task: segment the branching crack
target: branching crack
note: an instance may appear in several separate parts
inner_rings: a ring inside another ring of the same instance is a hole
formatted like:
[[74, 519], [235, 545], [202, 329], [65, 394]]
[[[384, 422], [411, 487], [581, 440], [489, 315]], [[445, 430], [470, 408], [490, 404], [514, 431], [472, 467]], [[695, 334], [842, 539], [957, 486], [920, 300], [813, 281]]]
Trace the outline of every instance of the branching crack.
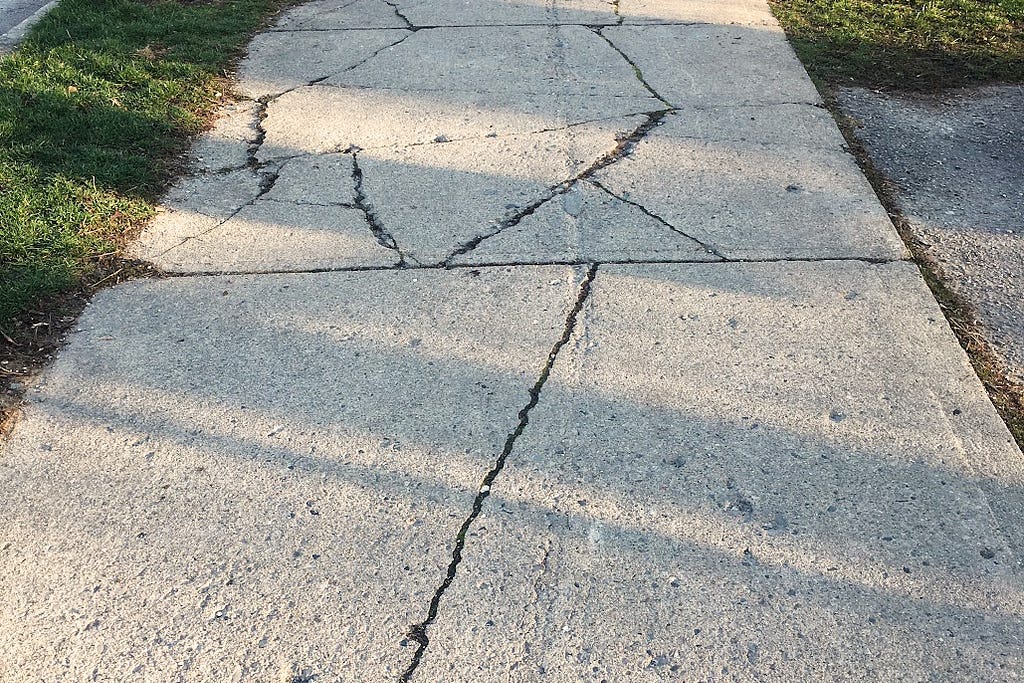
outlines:
[[540, 400], [542, 390], [549, 377], [559, 352], [569, 341], [575, 329], [578, 318], [590, 293], [597, 270], [597, 264], [590, 264], [586, 275], [580, 286], [576, 301], [567, 316], [562, 335], [554, 344], [538, 379], [530, 390], [528, 403], [519, 411], [517, 426], [507, 437], [502, 450], [491, 469], [484, 478], [472, 505], [471, 511], [459, 530], [446, 576], [432, 598], [425, 620], [411, 626], [407, 638], [417, 643], [418, 647], [409, 666], [400, 678], [400, 683], [408, 683], [412, 678], [429, 644], [428, 629], [435, 622], [441, 600], [455, 579], [458, 567], [462, 560], [468, 532], [473, 523], [480, 514], [494, 482], [501, 472], [516, 442], [528, 426], [530, 413]]
[[715, 256], [724, 261], [732, 260], [721, 253], [713, 246], [687, 233], [673, 225], [660, 216], [654, 213], [641, 204], [637, 202], [630, 200], [612, 191], [598, 181], [591, 178], [588, 182], [595, 187], [599, 189], [615, 199], [636, 208], [649, 217], [681, 236], [694, 242], [706, 250], [706, 252]]
[[368, 202], [363, 185], [364, 181], [364, 175], [358, 159], [360, 148], [353, 146], [344, 152], [352, 155], [353, 169], [353, 178], [355, 194], [355, 206], [362, 211], [369, 228], [380, 245], [397, 253], [399, 257], [398, 267], [404, 268], [407, 264], [406, 256], [399, 247], [395, 239], [386, 229], [375, 212], [372, 205]]
[[635, 77], [646, 90], [654, 97], [666, 105], [668, 107], [672, 109], [673, 105], [660, 95], [646, 80], [639, 66], [622, 50], [610, 39], [604, 34], [602, 28], [592, 28], [593, 31], [600, 37], [626, 61], [633, 70]]
[[450, 267], [454, 259], [473, 250], [483, 242], [518, 224], [552, 199], [569, 191], [577, 182], [588, 179], [597, 172], [613, 164], [630, 155], [640, 141], [654, 128], [659, 125], [664, 116], [672, 110], [666, 109], [643, 114], [647, 119], [625, 137], [620, 138], [617, 145], [609, 152], [601, 157], [590, 166], [575, 176], [549, 188], [542, 197], [500, 222], [489, 232], [477, 236], [459, 246], [438, 265]]

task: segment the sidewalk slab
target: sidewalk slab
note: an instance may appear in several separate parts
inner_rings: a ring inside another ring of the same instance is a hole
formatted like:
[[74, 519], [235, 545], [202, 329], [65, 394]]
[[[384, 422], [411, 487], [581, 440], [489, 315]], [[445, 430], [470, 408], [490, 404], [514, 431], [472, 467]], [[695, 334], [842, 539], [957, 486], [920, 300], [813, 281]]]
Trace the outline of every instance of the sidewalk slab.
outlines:
[[533, 25], [579, 24], [588, 26], [614, 25], [618, 20], [611, 3], [606, 0], [492, 0], [486, 3], [475, 0], [399, 0], [396, 4], [398, 10], [413, 24], [418, 26]]
[[260, 162], [301, 154], [341, 151], [352, 148], [398, 147], [548, 131], [584, 122], [613, 119], [662, 109], [664, 105], [645, 92], [627, 97], [600, 94], [578, 95], [554, 91], [550, 94], [524, 95], [515, 93], [435, 92], [408, 92], [387, 88], [330, 87], [321, 85], [298, 89], [272, 101], [268, 106], [265, 121], [266, 139], [256, 156]]
[[287, 91], [350, 69], [388, 47], [411, 35], [408, 30], [393, 30], [313, 31], [270, 32], [257, 35], [250, 44], [247, 55], [239, 70], [235, 89], [244, 96], [254, 99], [279, 95]]
[[647, 82], [659, 96], [676, 106], [699, 105], [761, 105], [785, 103], [821, 103], [820, 97], [779, 27], [729, 26], [697, 23], [697, 25], [651, 26], [626, 25], [604, 29], [603, 34], [635, 64]]
[[713, 261], [720, 260], [703, 245], [691, 238], [676, 231], [638, 207], [616, 198], [589, 182], [581, 181], [542, 205], [533, 213], [481, 243], [471, 251], [452, 259], [454, 264], [478, 264], [617, 261]]
[[469, 534], [456, 580], [445, 594], [414, 681], [595, 680], [1009, 680], [1024, 664], [1024, 543], [1019, 521], [1024, 513], [1024, 461], [912, 264], [810, 263], [601, 266], [572, 338], [558, 358], [538, 404]]
[[304, 2], [286, 11], [275, 25], [275, 30], [285, 31], [314, 29], [319, 30], [372, 29], [408, 28], [408, 23], [400, 18], [392, 6], [381, 0], [313, 0], [309, 2]]
[[325, 83], [355, 87], [396, 89], [406, 92], [468, 92], [553, 94], [558, 93], [646, 96], [650, 94], [636, 78], [630, 64], [594, 30], [580, 26], [520, 26], [502, 27], [442, 28], [419, 31], [401, 43], [385, 50], [376, 57], [355, 68], [330, 78]]
[[576, 127], [529, 135], [455, 141], [441, 144], [367, 150], [358, 154], [365, 195], [375, 214], [410, 258], [423, 265], [440, 263], [461, 246], [500, 227], [555, 193], [553, 188], [572, 179], [617, 148], [618, 140], [642, 123], [641, 116], [628, 119], [582, 125]]
[[700, 23], [720, 25], [729, 25], [733, 24], [754, 26], [777, 27], [777, 22], [765, 0], [618, 0], [618, 13], [623, 19], [623, 24]]
[[[793, 143], [785, 140], [785, 130], [799, 131], [795, 125], [778, 129], [778, 135], [763, 135], [754, 125], [751, 137], [764, 142], [732, 142], [727, 125], [735, 122], [737, 132], [766, 108], [757, 107], [734, 120], [724, 117], [698, 138], [690, 137], [694, 129], [700, 132], [700, 116], [667, 116], [661, 125], [639, 142], [633, 154], [596, 174], [594, 180], [616, 195], [638, 203], [677, 229], [710, 245], [726, 257], [744, 260], [796, 258], [858, 258], [890, 261], [906, 257], [906, 251], [888, 216], [852, 156], [844, 152], [805, 146], [812, 136]], [[829, 120], [816, 130], [822, 139], [831, 139], [835, 125]], [[712, 120], [717, 118], [718, 110], [703, 112]]]
[[509, 269], [186, 278], [130, 283], [100, 294], [80, 322], [81, 327], [31, 398], [24, 418], [0, 456], [0, 680], [395, 681], [413, 656], [405, 633], [421, 619], [451, 560], [452, 544], [482, 481], [518, 418], [577, 297], [581, 273], [565, 266]]

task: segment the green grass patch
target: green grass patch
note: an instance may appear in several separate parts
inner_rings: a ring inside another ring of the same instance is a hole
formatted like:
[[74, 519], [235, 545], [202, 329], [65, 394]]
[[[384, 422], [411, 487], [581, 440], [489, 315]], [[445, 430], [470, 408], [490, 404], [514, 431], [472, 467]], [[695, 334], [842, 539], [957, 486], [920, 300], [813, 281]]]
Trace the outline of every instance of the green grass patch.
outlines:
[[34, 28], [14, 53], [0, 58], [0, 331], [6, 328], [14, 317], [39, 298], [80, 286], [94, 274], [98, 259], [118, 251], [127, 235], [153, 214], [153, 203], [173, 172], [173, 164], [191, 136], [201, 131], [218, 102], [219, 79], [265, 17], [289, 0], [64, 0]]
[[813, 77], [832, 85], [858, 85], [918, 91], [992, 82], [1024, 83], [1024, 0], [770, 0], [776, 15], [786, 30], [796, 50]]

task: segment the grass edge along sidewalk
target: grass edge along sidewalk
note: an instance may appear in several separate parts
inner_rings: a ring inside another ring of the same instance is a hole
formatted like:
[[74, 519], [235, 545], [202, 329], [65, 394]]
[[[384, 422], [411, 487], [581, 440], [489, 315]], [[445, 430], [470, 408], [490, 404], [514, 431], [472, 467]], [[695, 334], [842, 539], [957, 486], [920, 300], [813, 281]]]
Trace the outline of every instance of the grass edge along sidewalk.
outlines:
[[177, 171], [192, 136], [203, 130], [224, 98], [224, 78], [250, 38], [271, 16], [294, 0], [63, 0], [30, 30], [16, 50], [0, 57], [0, 394], [43, 361], [97, 284], [108, 284], [129, 269], [119, 258], [120, 250], [154, 213], [156, 200]]

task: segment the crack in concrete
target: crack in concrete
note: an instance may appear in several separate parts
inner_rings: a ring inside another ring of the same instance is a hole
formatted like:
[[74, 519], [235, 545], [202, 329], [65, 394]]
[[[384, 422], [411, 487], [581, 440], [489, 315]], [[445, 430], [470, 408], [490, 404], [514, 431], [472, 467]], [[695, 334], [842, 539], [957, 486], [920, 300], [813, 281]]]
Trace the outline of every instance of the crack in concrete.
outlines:
[[548, 379], [561, 349], [570, 341], [581, 312], [589, 296], [598, 265], [591, 264], [581, 284], [574, 304], [567, 316], [561, 337], [554, 343], [539, 377], [529, 392], [529, 402], [518, 412], [518, 422], [515, 428], [507, 437], [503, 448], [492, 468], [485, 476], [475, 498], [470, 512], [457, 534], [451, 560], [445, 577], [432, 598], [428, 608], [427, 617], [421, 622], [411, 625], [407, 638], [417, 643], [418, 647], [409, 666], [399, 679], [400, 683], [408, 683], [414, 675], [429, 644], [428, 629], [435, 622], [442, 597], [455, 579], [458, 567], [462, 560], [468, 531], [481, 512], [484, 504], [490, 494], [493, 483], [500, 474], [518, 439], [528, 426], [530, 413], [540, 400], [542, 390]]
[[633, 70], [634, 75], [640, 84], [654, 97], [670, 108], [676, 108], [664, 98], [646, 81], [640, 68], [633, 60], [610, 39], [604, 35], [602, 28], [590, 29], [602, 39], [625, 60]]
[[355, 146], [351, 146], [342, 153], [352, 154], [353, 170], [352, 174], [355, 193], [355, 206], [363, 212], [366, 221], [375, 238], [380, 245], [397, 253], [399, 257], [397, 267], [402, 268], [406, 267], [409, 260], [403, 252], [399, 247], [395, 239], [386, 229], [374, 211], [373, 206], [368, 201], [364, 189], [364, 175], [358, 159], [358, 155], [361, 149]]
[[[245, 165], [236, 170], [251, 169], [256, 176], [258, 190], [256, 195], [250, 200], [242, 204], [226, 217], [207, 229], [186, 237], [176, 244], [154, 255], [151, 259], [163, 256], [191, 241], [209, 234], [218, 229], [233, 219], [243, 210], [247, 207], [252, 206], [265, 195], [271, 191], [279, 176], [279, 172], [282, 164], [273, 161], [259, 162], [256, 157], [266, 138], [266, 132], [263, 126], [263, 121], [266, 116], [267, 104], [258, 100], [253, 124], [257, 134], [256, 140], [246, 149], [247, 159]], [[194, 177], [199, 177], [213, 175], [224, 175], [228, 171], [220, 170], [209, 173], [204, 173]], [[212, 218], [218, 218], [197, 210], [195, 213]]]
[[518, 224], [552, 199], [569, 191], [577, 182], [589, 179], [592, 175], [630, 155], [637, 145], [652, 129], [656, 127], [671, 109], [665, 109], [646, 113], [647, 120], [626, 136], [620, 139], [617, 145], [609, 152], [601, 157], [586, 169], [575, 176], [550, 187], [542, 197], [501, 222], [491, 231], [477, 236], [460, 245], [438, 264], [446, 267], [451, 265], [454, 259], [473, 250], [485, 241]]
[[402, 12], [399, 8], [398, 3], [390, 0], [380, 0], [392, 9], [397, 18], [404, 22], [409, 30], [414, 32], [420, 30], [421, 27], [414, 25]]
[[[354, 64], [339, 71], [333, 73], [317, 82], [349, 72], [365, 64], [375, 58], [384, 51], [400, 44], [406, 40], [414, 34], [417, 29], [409, 29], [410, 30], [398, 40], [390, 44], [373, 51], [373, 53]], [[313, 85], [316, 83], [310, 83], [306, 86]]]
[[644, 214], [681, 236], [695, 243], [704, 249], [709, 253], [726, 262], [731, 260], [718, 251], [715, 247], [674, 226], [660, 216], [654, 213], [641, 204], [628, 199], [613, 192], [598, 181], [590, 178], [587, 182], [593, 186], [604, 192], [616, 200], [637, 208]]

